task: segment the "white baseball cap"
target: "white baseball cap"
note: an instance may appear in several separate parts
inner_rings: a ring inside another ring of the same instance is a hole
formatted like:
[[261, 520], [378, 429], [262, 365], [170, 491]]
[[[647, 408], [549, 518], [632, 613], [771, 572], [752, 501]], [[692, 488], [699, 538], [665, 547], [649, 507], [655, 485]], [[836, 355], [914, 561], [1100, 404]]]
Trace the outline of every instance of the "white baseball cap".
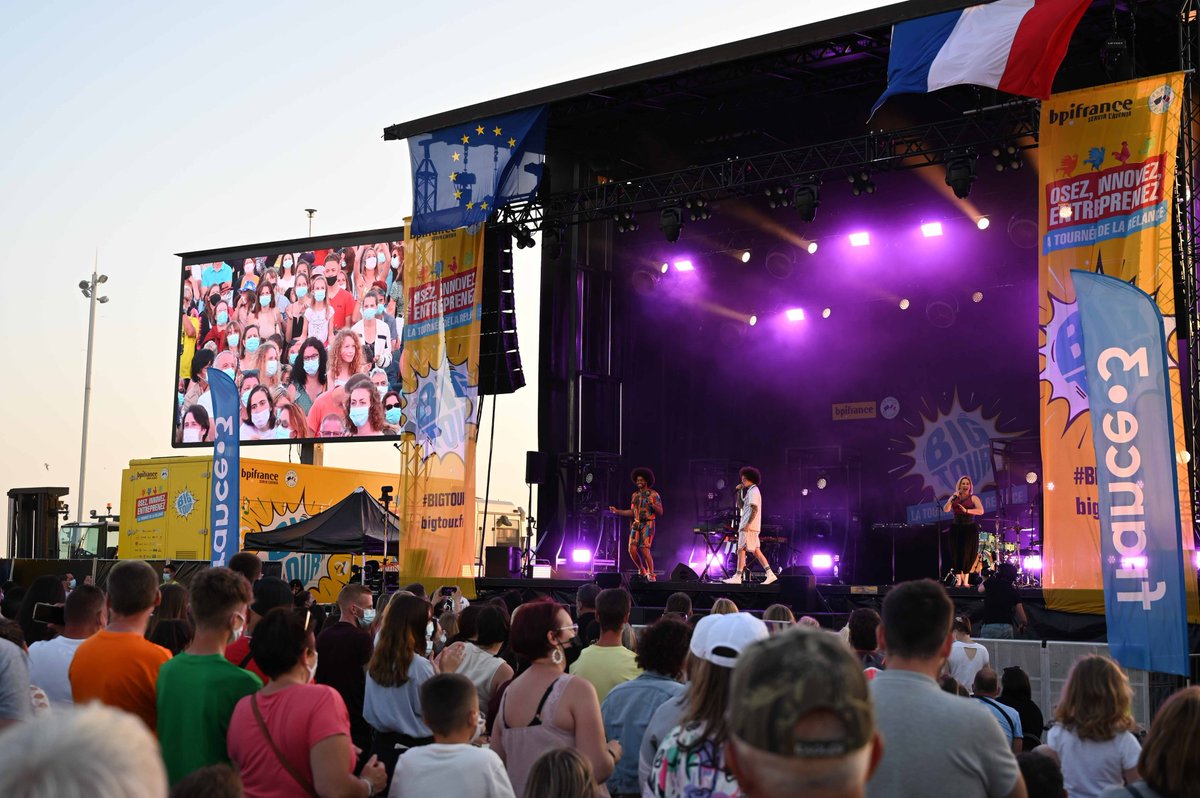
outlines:
[[751, 644], [769, 636], [768, 627], [763, 621], [747, 613], [737, 613], [724, 615], [711, 615], [701, 619], [694, 630], [690, 648], [693, 654], [700, 657], [713, 664], [728, 668], [735, 667], [738, 655]]

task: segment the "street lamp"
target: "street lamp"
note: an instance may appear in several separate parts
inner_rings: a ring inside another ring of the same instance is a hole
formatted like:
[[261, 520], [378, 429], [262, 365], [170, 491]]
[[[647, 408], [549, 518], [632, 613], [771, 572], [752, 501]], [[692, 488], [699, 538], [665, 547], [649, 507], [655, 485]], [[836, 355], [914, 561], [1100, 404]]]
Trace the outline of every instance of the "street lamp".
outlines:
[[92, 363], [96, 306], [97, 302], [104, 304], [110, 300], [107, 296], [97, 296], [97, 287], [107, 281], [107, 275], [97, 274], [98, 266], [98, 254], [90, 280], [82, 280], [79, 284], [80, 291], [89, 301], [90, 306], [85, 378], [79, 482], [79, 492], [76, 502], [76, 522], [81, 524], [84, 505], [84, 492], [86, 468]]

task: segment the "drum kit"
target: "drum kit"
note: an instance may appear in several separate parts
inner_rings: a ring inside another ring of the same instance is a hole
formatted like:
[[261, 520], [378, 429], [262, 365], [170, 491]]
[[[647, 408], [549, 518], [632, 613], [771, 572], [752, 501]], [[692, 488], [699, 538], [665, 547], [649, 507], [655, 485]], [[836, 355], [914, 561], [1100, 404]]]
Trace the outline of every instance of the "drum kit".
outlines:
[[[1018, 574], [1015, 584], [1019, 587], [1036, 587], [1040, 585], [1041, 557], [1041, 541], [1036, 528], [1024, 527], [1004, 519], [979, 519], [979, 540], [978, 555], [972, 571], [985, 579], [995, 573], [1001, 563], [1008, 562], [1016, 567]], [[992, 524], [992, 530], [988, 530], [984, 524]]]

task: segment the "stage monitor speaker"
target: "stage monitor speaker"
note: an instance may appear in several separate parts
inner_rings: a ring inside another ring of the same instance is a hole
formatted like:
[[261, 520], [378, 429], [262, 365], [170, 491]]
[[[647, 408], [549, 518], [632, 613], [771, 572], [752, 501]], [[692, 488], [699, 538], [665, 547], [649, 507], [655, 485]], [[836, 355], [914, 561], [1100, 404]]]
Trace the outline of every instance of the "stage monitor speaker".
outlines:
[[528, 484], [535, 484], [540, 485], [544, 483], [549, 464], [549, 458], [545, 452], [537, 451], [527, 451], [526, 456], [525, 482]]
[[670, 581], [689, 582], [697, 582], [701, 579], [696, 572], [686, 564], [680, 562], [673, 569], [670, 576]]
[[262, 563], [262, 577], [268, 577], [283, 578], [283, 562], [280, 560], [264, 560]]
[[595, 574], [595, 582], [602, 590], [623, 587], [624, 585], [623, 575], [619, 572], [600, 572]]
[[793, 566], [784, 569], [780, 572], [778, 581], [780, 595], [796, 614], [812, 611], [816, 608], [816, 578], [810, 566]]
[[521, 549], [515, 547], [489, 546], [485, 548], [484, 574], [486, 578], [517, 578], [520, 574]]

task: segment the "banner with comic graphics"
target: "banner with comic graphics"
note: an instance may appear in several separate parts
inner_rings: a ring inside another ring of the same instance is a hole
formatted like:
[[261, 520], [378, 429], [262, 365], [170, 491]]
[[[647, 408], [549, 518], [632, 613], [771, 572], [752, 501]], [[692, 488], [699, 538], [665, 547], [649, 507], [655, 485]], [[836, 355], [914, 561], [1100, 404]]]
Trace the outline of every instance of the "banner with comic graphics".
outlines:
[[[1070, 271], [1074, 269], [1106, 274], [1131, 283], [1155, 298], [1164, 319], [1169, 363], [1169, 380], [1177, 457], [1184, 458], [1183, 422], [1176, 335], [1171, 241], [1176, 145], [1179, 133], [1183, 74], [1178, 73], [1054, 95], [1041, 106], [1039, 221], [1040, 379], [1045, 541], [1043, 578], [1048, 605], [1057, 610], [1103, 613], [1098, 488], [1081, 328]], [[1193, 537], [1186, 469], [1178, 469], [1183, 545], [1191, 553]]]
[[[475, 560], [475, 455], [479, 401], [478, 376], [481, 289], [484, 245], [484, 225], [478, 224], [406, 240], [405, 282], [408, 304], [401, 369], [403, 404], [401, 456], [403, 460], [401, 492], [396, 504], [402, 521], [401, 572], [418, 571], [452, 578], [468, 573]], [[415, 556], [423, 559], [420, 565], [409, 561]]]

